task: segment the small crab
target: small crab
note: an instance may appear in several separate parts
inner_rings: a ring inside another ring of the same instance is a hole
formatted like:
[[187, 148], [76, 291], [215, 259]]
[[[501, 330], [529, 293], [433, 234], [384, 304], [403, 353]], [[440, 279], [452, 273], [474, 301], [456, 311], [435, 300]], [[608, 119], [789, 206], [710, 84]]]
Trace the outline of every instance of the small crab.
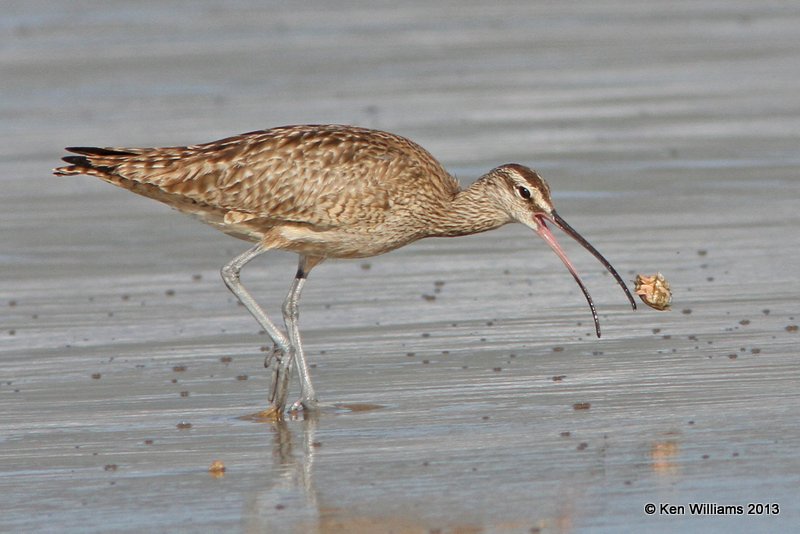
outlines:
[[645, 276], [637, 274], [635, 281], [635, 292], [645, 304], [659, 311], [665, 311], [670, 309], [672, 298], [671, 290], [669, 284], [663, 275], [659, 271], [655, 275], [649, 276]]

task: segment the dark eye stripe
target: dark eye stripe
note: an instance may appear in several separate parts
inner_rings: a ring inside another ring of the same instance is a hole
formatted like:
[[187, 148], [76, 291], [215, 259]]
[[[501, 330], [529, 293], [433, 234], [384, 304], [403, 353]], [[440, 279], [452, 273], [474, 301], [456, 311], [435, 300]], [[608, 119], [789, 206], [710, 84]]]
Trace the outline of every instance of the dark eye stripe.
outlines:
[[531, 194], [529, 190], [523, 186], [518, 186], [517, 190], [519, 194], [522, 198], [527, 200], [531, 198]]

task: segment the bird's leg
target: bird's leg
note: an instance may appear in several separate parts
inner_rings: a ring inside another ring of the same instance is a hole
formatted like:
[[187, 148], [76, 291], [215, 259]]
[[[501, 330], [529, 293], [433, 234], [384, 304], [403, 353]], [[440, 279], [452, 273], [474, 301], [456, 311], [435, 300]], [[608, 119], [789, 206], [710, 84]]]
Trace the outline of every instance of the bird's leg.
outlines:
[[293, 359], [292, 355], [293, 349], [288, 356], [277, 358], [277, 361], [272, 370], [272, 376], [270, 393], [268, 398], [270, 405], [267, 411], [270, 415], [274, 415], [276, 418], [281, 419], [286, 405], [292, 371]]
[[274, 342], [273, 355], [278, 362], [273, 368], [272, 389], [269, 398], [271, 406], [269, 410], [275, 412], [277, 417], [282, 414], [285, 406], [292, 367], [292, 357], [293, 348], [289, 340], [269, 318], [252, 296], [244, 287], [239, 279], [240, 272], [244, 265], [267, 250], [257, 245], [236, 257], [223, 267], [221, 271], [222, 278], [226, 285], [251, 314]]
[[296, 276], [287, 295], [282, 308], [284, 320], [290, 341], [294, 349], [294, 358], [298, 369], [301, 392], [301, 398], [290, 407], [290, 411], [309, 410], [316, 409], [318, 402], [314, 388], [310, 378], [310, 373], [303, 349], [298, 326], [299, 312], [299, 300], [303, 286], [311, 269], [323, 259], [301, 255]]

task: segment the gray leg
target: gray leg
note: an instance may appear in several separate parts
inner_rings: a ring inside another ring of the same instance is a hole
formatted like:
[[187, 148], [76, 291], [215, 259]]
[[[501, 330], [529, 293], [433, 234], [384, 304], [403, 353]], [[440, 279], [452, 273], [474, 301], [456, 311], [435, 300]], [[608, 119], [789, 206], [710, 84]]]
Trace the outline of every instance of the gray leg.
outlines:
[[[240, 271], [247, 262], [267, 251], [258, 245], [236, 257], [222, 268], [221, 275], [226, 285], [257, 321], [270, 337], [277, 348], [275, 352], [277, 361], [273, 368], [272, 390], [269, 398], [273, 408], [281, 415], [285, 406], [292, 369], [293, 349], [290, 341], [269, 318], [263, 310], [242, 284], [239, 277]], [[281, 357], [276, 352], [280, 351]]]
[[294, 359], [298, 368], [301, 392], [301, 398], [292, 405], [290, 410], [295, 411], [304, 410], [312, 410], [317, 407], [318, 401], [311, 379], [300, 336], [298, 324], [299, 314], [299, 299], [309, 271], [322, 260], [300, 256], [298, 270], [289, 292], [283, 304], [283, 316], [290, 341], [294, 349]]
[[285, 410], [288, 395], [293, 363], [294, 359], [291, 352], [277, 360], [272, 369], [272, 383], [269, 397], [268, 398], [270, 405], [267, 411], [271, 416], [273, 415], [278, 419], [282, 418], [282, 415]]

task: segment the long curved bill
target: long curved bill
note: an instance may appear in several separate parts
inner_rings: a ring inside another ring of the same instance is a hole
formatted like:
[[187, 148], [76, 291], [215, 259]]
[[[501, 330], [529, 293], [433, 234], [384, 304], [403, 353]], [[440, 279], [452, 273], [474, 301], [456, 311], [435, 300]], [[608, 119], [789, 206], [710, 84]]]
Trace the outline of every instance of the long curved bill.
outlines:
[[536, 232], [553, 250], [559, 257], [572, 275], [582, 291], [588, 303], [592, 313], [598, 339], [601, 335], [599, 321], [595, 306], [588, 291], [579, 277], [575, 268], [547, 226], [546, 218], [579, 243], [601, 262], [604, 267], [609, 271], [624, 291], [633, 309], [636, 310], [636, 304], [632, 295], [622, 279], [613, 267], [592, 245], [567, 223], [553, 210], [549, 216], [542, 214], [534, 216], [537, 224]]

